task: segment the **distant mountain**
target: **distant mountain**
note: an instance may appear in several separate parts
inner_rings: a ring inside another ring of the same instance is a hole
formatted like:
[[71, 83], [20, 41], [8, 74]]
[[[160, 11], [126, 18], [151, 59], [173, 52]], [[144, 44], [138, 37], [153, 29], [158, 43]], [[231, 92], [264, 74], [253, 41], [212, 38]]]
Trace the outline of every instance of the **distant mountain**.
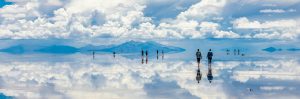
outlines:
[[278, 49], [274, 47], [269, 47], [264, 49], [263, 50], [263, 51], [272, 52], [270, 53], [277, 51], [282, 51], [282, 49], [278, 48]]
[[150, 52], [156, 52], [156, 50], [159, 50], [161, 53], [162, 49], [165, 53], [172, 52], [181, 52], [186, 50], [178, 47], [170, 46], [168, 46], [157, 43], [153, 41], [144, 42], [130, 41], [128, 42], [126, 42], [116, 46], [110, 48], [104, 49], [101, 51], [109, 52], [126, 53], [138, 53], [142, 51], [140, 50], [148, 50], [150, 54]]
[[71, 46], [61, 45], [53, 45], [51, 46], [45, 47], [41, 49], [35, 50], [35, 51], [43, 53], [47, 53], [58, 54], [72, 54], [80, 51], [79, 50], [79, 49], [76, 48]]
[[128, 42], [126, 42], [119, 45], [98, 45], [100, 46], [88, 45], [80, 48], [72, 47], [74, 46], [62, 45], [50, 45], [46, 46], [38, 45], [19, 45], [8, 47], [9, 48], [0, 49], [0, 52], [4, 52], [14, 54], [33, 53], [39, 52], [40, 53], [62, 54], [72, 54], [77, 52], [86, 53], [90, 53], [90, 51], [105, 52], [127, 53], [136, 53], [141, 52], [142, 48], [144, 51], [148, 50], [149, 54], [149, 55], [154, 53], [155, 52], [156, 54], [156, 50], [159, 50], [160, 54], [163, 50], [165, 53], [172, 52], [181, 52], [186, 50], [178, 47], [164, 45], [157, 43], [153, 41], [144, 42], [130, 41]]
[[300, 51], [300, 49], [298, 48], [291, 48], [286, 50], [290, 51]]
[[12, 46], [7, 48], [1, 49], [0, 48], [0, 52], [4, 52], [14, 54], [21, 54], [25, 53], [25, 48], [21, 45], [15, 45], [17, 46]]

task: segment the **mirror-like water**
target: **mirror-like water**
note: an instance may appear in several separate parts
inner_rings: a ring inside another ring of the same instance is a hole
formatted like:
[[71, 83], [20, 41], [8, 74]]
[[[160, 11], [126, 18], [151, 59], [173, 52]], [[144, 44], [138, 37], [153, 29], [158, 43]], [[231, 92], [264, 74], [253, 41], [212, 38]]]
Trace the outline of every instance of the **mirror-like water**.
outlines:
[[[1, 58], [0, 71], [0, 91], [3, 95], [18, 98], [22, 98], [37, 99], [35, 98], [48, 99], [65, 98], [80, 99], [84, 98], [91, 99], [109, 99], [113, 98], [132, 99], [163, 99], [167, 98], [178, 99], [239, 99], [244, 98], [275, 99], [296, 99], [300, 97], [300, 65], [299, 52], [290, 52], [286, 51], [271, 53], [258, 50], [243, 50], [239, 54], [234, 55], [233, 51], [230, 51], [228, 56], [225, 50], [219, 49], [213, 50], [215, 56], [210, 69], [205, 58], [201, 60], [199, 73], [195, 56], [195, 51], [187, 48], [187, 52], [168, 54], [164, 54], [163, 60], [161, 53], [158, 57], [152, 57], [141, 59], [140, 55], [123, 55], [117, 54], [114, 59], [113, 54], [95, 54], [94, 59], [91, 54], [80, 54], [80, 53], [64, 55], [54, 54], [26, 54], [16, 55], [4, 53], [0, 54]], [[208, 51], [202, 49], [204, 57]], [[244, 56], [241, 55], [243, 52]]]

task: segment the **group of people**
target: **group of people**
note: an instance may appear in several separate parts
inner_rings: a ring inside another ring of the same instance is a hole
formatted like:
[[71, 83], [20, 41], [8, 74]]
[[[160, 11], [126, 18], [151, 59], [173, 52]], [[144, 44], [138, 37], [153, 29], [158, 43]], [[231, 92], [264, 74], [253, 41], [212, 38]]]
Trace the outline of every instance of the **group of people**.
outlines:
[[[209, 49], [209, 53], [208, 51], [206, 58], [208, 59], [208, 71], [207, 78], [211, 84], [213, 78], [211, 66], [213, 55], [213, 53], [211, 49]], [[201, 79], [202, 75], [200, 69], [200, 62], [202, 58], [202, 55], [199, 49], [197, 49], [196, 56], [197, 61], [198, 65], [197, 73], [196, 78], [196, 79], [198, 82], [199, 83]]]
[[[146, 60], [146, 65], [148, 63], [148, 55], [149, 53], [148, 53], [148, 50], [146, 50], [144, 51], [144, 50], [141, 50], [141, 55], [142, 57], [141, 58], [142, 59], [142, 65], [144, 63], [144, 58]], [[156, 50], [157, 60], [159, 59], [159, 50]], [[164, 51], [163, 50], [161, 51], [161, 55], [163, 60], [164, 59]], [[145, 58], [146, 58], [146, 59]]]
[[148, 62], [148, 50], [147, 50], [144, 52], [144, 50], [141, 51], [141, 57], [142, 55], [141, 59], [142, 57], [142, 65], [144, 62], [144, 55], [145, 52], [146, 59], [146, 65]]
[[[198, 49], [196, 53], [196, 55], [198, 66], [199, 67], [201, 59], [202, 59], [202, 55], [199, 49]], [[211, 49], [209, 49], [209, 52], [207, 54], [208, 64], [211, 64], [213, 55], [213, 53]]]
[[[234, 49], [233, 51], [233, 55], [239, 55], [244, 56], [246, 54], [241, 54], [241, 53], [240, 49]], [[228, 48], [226, 51], [227, 56], [228, 55], [230, 55], [230, 50]]]
[[[159, 50], [157, 50], [157, 61], [159, 58]], [[161, 53], [162, 55], [162, 59], [164, 59], [164, 53], [163, 49]]]

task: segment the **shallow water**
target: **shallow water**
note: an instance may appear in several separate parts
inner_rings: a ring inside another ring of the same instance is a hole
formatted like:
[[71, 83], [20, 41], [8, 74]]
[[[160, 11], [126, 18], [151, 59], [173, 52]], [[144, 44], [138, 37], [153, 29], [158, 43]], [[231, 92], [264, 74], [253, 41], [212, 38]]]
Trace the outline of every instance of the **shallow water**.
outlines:
[[94, 60], [91, 54], [80, 54], [80, 53], [64, 55], [56, 54], [27, 54], [15, 55], [3, 53], [0, 54], [1, 61], [0, 68], [0, 92], [7, 96], [11, 96], [17, 98], [22, 98], [37, 99], [35, 98], [48, 99], [64, 98], [80, 99], [84, 98], [91, 99], [109, 99], [113, 98], [132, 99], [163, 99], [167, 98], [180, 99], [245, 99], [249, 98], [270, 99], [298, 99], [300, 96], [300, 65], [299, 52], [294, 52], [284, 51], [272, 53], [261, 51], [259, 47], [255, 49], [248, 47], [239, 46], [237, 47], [245, 50], [241, 51], [246, 56], [235, 55], [231, 52], [228, 56], [223, 48], [211, 47], [205, 47], [201, 49], [203, 54], [207, 54], [207, 48], [212, 48], [215, 56], [211, 68], [213, 79], [209, 81], [207, 75], [209, 70], [206, 58], [201, 61], [200, 69], [202, 76], [198, 84], [196, 79], [197, 71], [197, 66], [194, 51], [197, 47], [185, 46], [182, 43], [182, 47], [186, 48], [187, 52], [169, 54], [165, 54], [163, 60], [161, 54], [157, 60], [155, 55], [148, 58], [147, 65], [145, 59], [142, 64], [142, 59], [137, 55], [123, 55], [117, 54], [115, 58], [110, 54], [96, 54]]

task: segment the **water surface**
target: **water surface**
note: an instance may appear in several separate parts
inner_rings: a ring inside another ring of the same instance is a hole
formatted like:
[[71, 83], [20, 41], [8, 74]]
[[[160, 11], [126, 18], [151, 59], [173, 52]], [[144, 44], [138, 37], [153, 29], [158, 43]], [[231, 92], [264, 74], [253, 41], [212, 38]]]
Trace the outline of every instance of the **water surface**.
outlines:
[[[192, 41], [181, 42], [166, 42], [169, 44], [175, 44], [186, 49], [186, 52], [165, 54], [163, 60], [161, 53], [158, 57], [149, 57], [146, 64], [146, 59], [142, 60], [138, 54], [130, 55], [117, 54], [115, 58], [109, 53], [96, 53], [94, 60], [91, 53], [59, 54], [43, 54], [39, 53], [31, 54], [14, 54], [0, 53], [0, 93], [8, 97], [37, 99], [35, 98], [48, 99], [69, 99], [67, 98], [78, 99], [86, 98], [89, 99], [109, 99], [113, 98], [132, 99], [163, 99], [167, 98], [178, 99], [239, 99], [243, 98], [284, 99], [296, 99], [300, 97], [300, 76], [299, 57], [300, 53], [296, 51], [289, 51], [285, 50], [273, 53], [262, 51], [261, 48], [275, 45], [271, 43], [266, 44], [262, 43], [248, 43], [233, 45], [226, 45], [226, 41], [223, 46], [213, 45], [218, 41], [212, 42], [207, 41], [195, 43], [193, 46], [186, 46], [186, 44]], [[200, 69], [202, 76], [198, 84], [196, 79], [197, 71], [197, 65], [195, 57], [195, 50], [199, 47], [205, 56], [208, 49], [212, 48], [215, 56], [211, 67], [212, 79], [208, 79], [207, 75], [209, 70], [206, 58], [201, 61]], [[240, 54], [233, 55], [233, 49], [241, 49]], [[231, 50], [228, 56], [225, 49]], [[245, 57], [240, 55], [245, 53]], [[204, 46], [197, 46], [198, 44]]]

